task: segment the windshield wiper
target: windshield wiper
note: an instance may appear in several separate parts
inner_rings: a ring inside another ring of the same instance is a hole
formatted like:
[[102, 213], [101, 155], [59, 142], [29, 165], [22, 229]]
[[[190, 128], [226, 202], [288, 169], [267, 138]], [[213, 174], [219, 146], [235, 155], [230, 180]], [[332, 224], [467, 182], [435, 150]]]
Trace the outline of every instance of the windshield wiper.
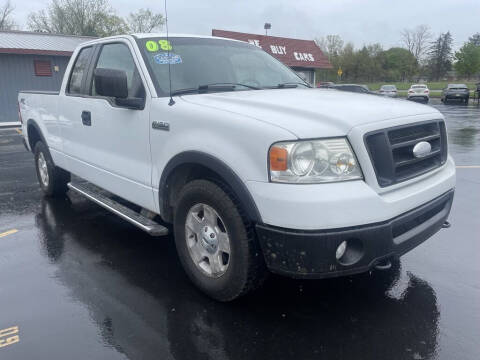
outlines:
[[260, 90], [260, 88], [255, 86], [245, 84], [241, 83], [232, 83], [227, 82], [223, 83], [216, 83], [205, 85], [206, 86], [228, 86], [228, 85], [236, 87], [239, 86], [245, 87], [254, 90]]
[[299, 84], [308, 88], [312, 88], [311, 87], [309, 84], [300, 82], [284, 82], [286, 83], [281, 83], [275, 86], [267, 87], [265, 88], [273, 89], [292, 88], [297, 88]]
[[172, 96], [193, 93], [206, 93], [211, 91], [215, 91], [219, 92], [224, 91], [235, 91], [236, 87], [240, 86], [248, 88], [254, 90], [260, 90], [260, 88], [254, 86], [238, 83], [211, 83], [213, 84], [208, 84], [197, 86], [199, 87], [193, 88], [179, 89], [172, 92]]

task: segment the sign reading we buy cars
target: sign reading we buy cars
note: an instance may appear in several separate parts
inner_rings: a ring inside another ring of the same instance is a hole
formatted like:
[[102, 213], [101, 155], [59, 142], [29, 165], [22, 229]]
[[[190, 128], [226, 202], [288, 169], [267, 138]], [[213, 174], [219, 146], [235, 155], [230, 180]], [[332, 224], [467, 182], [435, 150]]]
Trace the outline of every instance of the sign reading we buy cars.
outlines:
[[213, 29], [211, 34], [214, 36], [228, 38], [248, 42], [261, 48], [289, 67], [317, 68], [324, 69], [330, 69], [332, 67], [327, 58], [313, 40], [304, 40], [271, 36], [244, 33]]

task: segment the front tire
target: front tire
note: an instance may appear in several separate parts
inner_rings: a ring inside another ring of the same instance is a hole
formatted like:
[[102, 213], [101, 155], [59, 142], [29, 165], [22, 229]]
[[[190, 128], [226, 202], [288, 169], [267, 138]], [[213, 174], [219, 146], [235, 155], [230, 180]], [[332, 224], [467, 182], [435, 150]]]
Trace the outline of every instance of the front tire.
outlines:
[[54, 165], [53, 160], [47, 147], [43, 142], [39, 141], [35, 144], [34, 153], [35, 164], [38, 181], [42, 190], [47, 197], [63, 197], [68, 190], [67, 184], [70, 180], [70, 173]]
[[174, 229], [176, 248], [183, 267], [189, 277], [196, 286], [211, 297], [220, 301], [231, 301], [255, 289], [261, 284], [267, 273], [263, 257], [258, 244], [252, 224], [248, 221], [232, 196], [229, 196], [227, 189], [210, 181], [204, 180], [194, 180], [186, 185], [181, 191], [174, 213]]

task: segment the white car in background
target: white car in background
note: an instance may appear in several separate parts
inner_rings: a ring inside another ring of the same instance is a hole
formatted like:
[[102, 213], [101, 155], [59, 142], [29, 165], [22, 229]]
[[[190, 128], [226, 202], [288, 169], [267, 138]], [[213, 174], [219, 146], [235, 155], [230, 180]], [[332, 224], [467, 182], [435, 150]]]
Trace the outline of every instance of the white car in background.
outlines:
[[426, 84], [413, 84], [408, 91], [407, 96], [407, 100], [420, 100], [426, 102], [430, 101], [429, 100], [429, 90]]
[[397, 97], [397, 89], [395, 85], [382, 85], [379, 91], [380, 94], [384, 96], [391, 97]]

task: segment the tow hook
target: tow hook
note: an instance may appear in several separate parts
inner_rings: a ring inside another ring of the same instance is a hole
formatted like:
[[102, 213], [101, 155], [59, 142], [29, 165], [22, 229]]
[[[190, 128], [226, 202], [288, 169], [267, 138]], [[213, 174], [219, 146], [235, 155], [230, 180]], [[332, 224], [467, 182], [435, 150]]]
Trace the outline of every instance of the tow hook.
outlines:
[[447, 221], [446, 221], [442, 224], [442, 228], [447, 229], [445, 228], [449, 228], [451, 227], [451, 223]]
[[392, 266], [392, 264], [390, 260], [383, 260], [374, 266], [375, 269], [378, 270], [389, 270]]

